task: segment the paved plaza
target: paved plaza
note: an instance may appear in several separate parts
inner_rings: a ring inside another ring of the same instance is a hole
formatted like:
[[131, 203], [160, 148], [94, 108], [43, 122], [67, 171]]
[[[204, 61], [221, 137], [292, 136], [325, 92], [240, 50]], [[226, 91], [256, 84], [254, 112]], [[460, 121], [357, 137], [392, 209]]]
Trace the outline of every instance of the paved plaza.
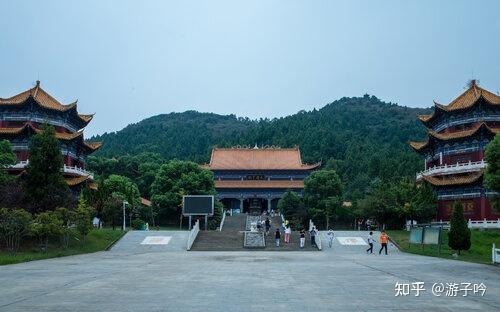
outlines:
[[[153, 248], [140, 246], [131, 242], [140, 242], [144, 236], [149, 236], [155, 232], [143, 233], [127, 236], [123, 246], [118, 245], [110, 251], [4, 266], [0, 267], [0, 311], [425, 311], [500, 311], [500, 268], [491, 266], [406, 254], [391, 248], [389, 256], [374, 254], [368, 255], [363, 252], [363, 246], [342, 246], [336, 243], [331, 250], [326, 246], [323, 252], [295, 251], [188, 252], [181, 249], [185, 233], [179, 232], [163, 232], [156, 235], [171, 236], [171, 242], [167, 245], [158, 245]], [[484, 283], [488, 289], [483, 297], [476, 295], [452, 297], [435, 297], [429, 289], [435, 282]], [[424, 282], [427, 290], [419, 296], [395, 297], [395, 283]], [[357, 236], [355, 232], [339, 233], [339, 236]]]

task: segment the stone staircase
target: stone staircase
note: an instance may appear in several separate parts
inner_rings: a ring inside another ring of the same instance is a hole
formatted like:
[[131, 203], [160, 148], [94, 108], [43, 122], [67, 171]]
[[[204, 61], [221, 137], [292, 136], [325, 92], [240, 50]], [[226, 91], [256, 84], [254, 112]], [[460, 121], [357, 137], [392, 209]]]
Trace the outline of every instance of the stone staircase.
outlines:
[[[191, 249], [193, 251], [236, 251], [251, 250], [244, 247], [245, 232], [247, 225], [247, 214], [238, 214], [231, 216], [227, 216], [221, 231], [200, 231]], [[265, 247], [260, 246], [255, 250], [278, 251], [297, 251], [301, 250], [312, 251], [317, 251], [318, 249], [310, 245], [310, 237], [306, 233], [306, 239], [305, 248], [299, 249], [299, 231], [292, 231], [291, 240], [291, 244], [284, 244], [284, 233], [281, 231], [281, 242], [280, 247], [275, 247], [275, 231], [277, 227], [281, 227], [281, 216], [274, 217], [269, 217], [271, 224], [269, 235], [265, 236]], [[262, 220], [265, 220], [266, 216], [262, 216]], [[253, 238], [258, 239], [258, 237]]]
[[[271, 228], [269, 233], [266, 237], [266, 250], [273, 251], [294, 251], [301, 250], [314, 251], [318, 251], [317, 247], [312, 247], [310, 243], [310, 238], [308, 233], [306, 233], [305, 247], [302, 249], [300, 249], [300, 229], [296, 230], [292, 229], [290, 244], [284, 244], [284, 233], [280, 228], [281, 235], [280, 247], [276, 247], [275, 240], [275, 233], [276, 229], [282, 226], [282, 220], [280, 216], [276, 216], [274, 217], [269, 217], [271, 224]], [[262, 218], [265, 220], [265, 217]]]
[[194, 251], [237, 251], [243, 249], [244, 230], [246, 225], [246, 214], [238, 214], [231, 216], [226, 216], [222, 231], [200, 231], [191, 249]]

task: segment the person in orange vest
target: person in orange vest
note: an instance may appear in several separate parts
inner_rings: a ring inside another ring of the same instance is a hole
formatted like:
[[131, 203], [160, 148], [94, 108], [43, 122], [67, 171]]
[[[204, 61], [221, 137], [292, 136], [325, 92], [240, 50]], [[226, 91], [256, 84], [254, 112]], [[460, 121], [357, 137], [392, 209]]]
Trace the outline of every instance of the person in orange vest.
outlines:
[[385, 249], [385, 253], [387, 256], [387, 245], [389, 240], [389, 236], [387, 235], [385, 231], [382, 231], [380, 237], [379, 242], [380, 240], [381, 247], [379, 251], [379, 254], [381, 254], [382, 250]]

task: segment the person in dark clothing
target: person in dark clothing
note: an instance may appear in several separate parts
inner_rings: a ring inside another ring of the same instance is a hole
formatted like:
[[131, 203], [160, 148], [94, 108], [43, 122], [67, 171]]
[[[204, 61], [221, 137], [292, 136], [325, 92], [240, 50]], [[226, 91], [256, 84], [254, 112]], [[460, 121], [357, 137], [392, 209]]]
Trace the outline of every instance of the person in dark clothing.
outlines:
[[279, 228], [277, 228], [275, 233], [275, 237], [276, 247], [279, 247], [280, 246], [280, 242], [281, 234]]
[[373, 232], [370, 232], [368, 237], [367, 240], [368, 243], [370, 247], [365, 251], [368, 253], [373, 253], [373, 245], [375, 241], [373, 238]]
[[306, 234], [304, 229], [303, 228], [300, 232], [300, 248], [304, 248], [305, 242], [305, 234]]
[[270, 222], [269, 218], [266, 218], [265, 223], [266, 235], [269, 233], [270, 229]]
[[311, 245], [314, 247], [316, 247], [316, 236], [317, 232], [315, 227], [313, 227], [310, 232], [311, 241]]

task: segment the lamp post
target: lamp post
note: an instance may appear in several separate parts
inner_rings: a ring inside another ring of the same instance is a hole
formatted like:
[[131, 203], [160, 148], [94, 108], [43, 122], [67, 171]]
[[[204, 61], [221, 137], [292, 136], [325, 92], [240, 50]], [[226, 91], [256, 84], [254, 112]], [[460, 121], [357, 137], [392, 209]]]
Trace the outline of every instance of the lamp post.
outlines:
[[128, 204], [128, 202], [124, 200], [123, 203], [122, 207], [123, 209], [123, 221], [122, 230], [125, 231], [126, 229], [126, 207]]

